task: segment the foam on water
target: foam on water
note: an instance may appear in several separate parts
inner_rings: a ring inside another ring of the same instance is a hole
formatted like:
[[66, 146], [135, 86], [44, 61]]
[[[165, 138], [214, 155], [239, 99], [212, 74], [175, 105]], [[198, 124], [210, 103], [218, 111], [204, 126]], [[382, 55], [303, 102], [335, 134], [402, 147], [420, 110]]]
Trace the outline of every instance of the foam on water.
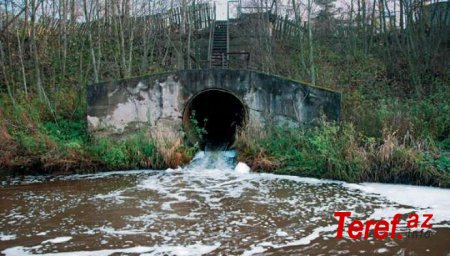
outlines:
[[234, 170], [238, 173], [245, 174], [250, 172], [250, 167], [244, 163], [240, 162], [239, 162], [237, 166], [236, 166]]
[[58, 237], [56, 238], [43, 241], [42, 243], [54, 243], [52, 244], [60, 243], [64, 243], [71, 240], [73, 238], [69, 236], [65, 236], [67, 237]]
[[5, 234], [0, 232], [0, 241], [7, 241], [16, 239], [17, 236], [13, 234]]
[[[133, 175], [137, 177], [132, 185], [112, 186], [107, 189], [100, 189], [80, 195], [64, 195], [55, 190], [42, 193], [27, 191], [17, 195], [17, 199], [26, 203], [27, 209], [17, 206], [5, 212], [0, 212], [0, 231], [7, 226], [33, 226], [29, 234], [23, 234], [42, 238], [43, 242], [31, 247], [15, 246], [1, 251], [8, 256], [40, 254], [47, 255], [104, 255], [134, 253], [144, 255], [199, 255], [209, 253], [248, 255], [263, 253], [267, 250], [309, 245], [315, 240], [321, 238], [325, 240], [335, 236], [337, 227], [333, 212], [338, 211], [352, 211], [352, 216], [362, 219], [373, 219], [391, 218], [395, 213], [428, 212], [436, 214], [431, 223], [450, 228], [449, 205], [450, 190], [400, 185], [389, 185], [369, 183], [353, 184], [337, 181], [283, 175], [254, 173], [243, 163], [236, 163], [236, 151], [202, 152], [197, 154], [188, 166], [164, 171], [136, 171], [131, 174], [116, 172], [82, 177], [88, 179], [97, 179], [101, 182], [118, 175]], [[66, 216], [59, 221], [60, 228], [68, 231], [63, 235], [60, 230], [47, 229], [43, 226], [36, 227], [23, 221], [30, 219], [37, 223], [56, 218], [66, 212], [78, 212], [84, 208], [83, 204], [88, 204], [96, 216], [84, 219], [82, 214]], [[70, 252], [53, 252], [65, 250], [55, 246], [76, 243], [80, 237], [88, 240], [92, 237], [100, 237], [97, 250], [81, 250]], [[146, 239], [128, 248], [123, 248], [112, 243], [118, 239], [122, 241], [133, 240], [138, 237]], [[2, 240], [19, 232], [11, 230], [11, 235], [0, 232]]]
[[[140, 254], [141, 256], [166, 255], [188, 256], [192, 256], [203, 255], [212, 252], [220, 246], [220, 242], [210, 246], [198, 244], [183, 246], [156, 246], [152, 247], [144, 246], [139, 246], [130, 248], [116, 249], [111, 249], [91, 251], [62, 252], [56, 253], [48, 253], [40, 254], [38, 255], [45, 256], [107, 256], [115, 254]], [[10, 248], [1, 252], [8, 256], [23, 256], [36, 255], [31, 253], [29, 248], [21, 246]]]
[[[373, 194], [377, 194], [382, 196], [389, 200], [397, 203], [403, 205], [411, 206], [415, 208], [419, 214], [424, 213], [433, 213], [433, 223], [440, 223], [446, 221], [450, 221], [450, 189], [444, 189], [432, 187], [391, 184], [369, 183], [363, 183], [361, 184], [344, 184], [347, 188], [360, 190], [366, 193]], [[374, 217], [379, 218], [383, 217], [383, 211], [377, 211]], [[398, 213], [403, 209], [390, 209]], [[387, 208], [385, 211], [389, 211]]]

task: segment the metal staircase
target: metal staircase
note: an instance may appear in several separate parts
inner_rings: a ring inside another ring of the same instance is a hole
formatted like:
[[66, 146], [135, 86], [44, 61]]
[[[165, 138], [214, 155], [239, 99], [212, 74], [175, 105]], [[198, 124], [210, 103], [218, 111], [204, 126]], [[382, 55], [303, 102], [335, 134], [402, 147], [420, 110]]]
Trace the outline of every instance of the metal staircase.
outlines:
[[227, 55], [228, 37], [228, 21], [215, 21], [214, 30], [212, 49], [211, 60], [211, 68], [224, 68], [228, 67]]

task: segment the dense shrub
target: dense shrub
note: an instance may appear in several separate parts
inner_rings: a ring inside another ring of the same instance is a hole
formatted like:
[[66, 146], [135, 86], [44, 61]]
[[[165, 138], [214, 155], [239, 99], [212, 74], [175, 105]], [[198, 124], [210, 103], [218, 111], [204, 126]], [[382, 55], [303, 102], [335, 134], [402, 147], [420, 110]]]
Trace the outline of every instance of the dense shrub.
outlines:
[[[404, 140], [388, 129], [384, 129], [380, 138], [368, 137], [357, 131], [352, 124], [345, 123], [340, 125], [323, 121], [321, 125], [317, 127], [294, 128], [290, 127], [257, 129], [248, 128], [242, 131], [238, 137], [237, 145], [240, 160], [249, 163], [253, 170], [277, 172], [277, 173], [335, 179], [356, 182], [363, 181], [388, 182], [450, 187], [449, 157], [434, 147], [434, 151], [429, 151], [423, 148], [424, 143], [418, 140]], [[439, 155], [433, 156], [438, 151]]]

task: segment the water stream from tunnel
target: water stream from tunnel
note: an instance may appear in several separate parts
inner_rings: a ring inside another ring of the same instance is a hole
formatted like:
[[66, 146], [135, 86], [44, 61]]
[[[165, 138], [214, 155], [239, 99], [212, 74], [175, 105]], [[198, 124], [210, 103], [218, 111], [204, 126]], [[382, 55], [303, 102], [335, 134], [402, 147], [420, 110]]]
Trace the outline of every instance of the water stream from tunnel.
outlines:
[[[183, 168], [162, 171], [144, 170], [65, 176], [35, 176], [22, 179], [11, 178], [0, 187], [0, 252], [8, 256], [41, 254], [46, 255], [203, 255], [277, 255], [332, 254], [365, 255], [369, 254], [430, 255], [445, 255], [449, 254], [450, 216], [450, 190], [424, 187], [370, 183], [358, 184], [291, 176], [248, 172], [244, 165], [236, 163], [236, 152], [231, 150], [200, 151], [191, 163]], [[336, 239], [337, 220], [332, 215], [336, 211], [350, 211], [359, 219], [371, 219], [390, 218], [395, 213], [434, 213], [432, 237], [426, 239], [378, 240], [372, 238], [355, 242], [347, 237], [341, 240]]]

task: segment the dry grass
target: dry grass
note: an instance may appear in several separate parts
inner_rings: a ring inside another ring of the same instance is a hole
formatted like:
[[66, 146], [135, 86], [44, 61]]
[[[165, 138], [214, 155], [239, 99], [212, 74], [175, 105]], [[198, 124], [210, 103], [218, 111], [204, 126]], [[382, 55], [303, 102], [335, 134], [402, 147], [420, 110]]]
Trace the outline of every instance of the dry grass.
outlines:
[[254, 170], [336, 179], [357, 182], [361, 181], [399, 183], [441, 186], [446, 187], [450, 186], [449, 175], [439, 170], [436, 164], [424, 159], [426, 153], [435, 152], [434, 146], [425, 140], [414, 139], [410, 132], [406, 131], [401, 135], [390, 127], [390, 129], [383, 129], [381, 138], [366, 137], [356, 131], [352, 125], [341, 125], [323, 124], [322, 126], [311, 129], [267, 129], [251, 128], [240, 131], [236, 144], [239, 161], [245, 162]]
[[159, 152], [163, 159], [165, 166], [172, 168], [180, 166], [189, 162], [191, 158], [187, 153], [184, 147], [183, 140], [180, 135], [175, 133], [171, 131], [163, 131], [157, 130], [151, 132], [151, 138], [155, 140], [157, 149], [158, 153]]
[[378, 148], [377, 155], [378, 157], [382, 162], [389, 161], [392, 157], [394, 150], [400, 146], [398, 142], [398, 140], [395, 136], [395, 131], [394, 133], [390, 133], [384, 132], [383, 144]]
[[253, 170], [262, 170], [270, 172], [274, 171], [280, 166], [280, 162], [274, 157], [267, 154], [266, 150], [260, 146], [258, 142], [267, 137], [267, 131], [261, 127], [249, 126], [244, 129], [241, 129], [237, 134], [235, 140], [235, 145], [239, 153], [238, 156], [238, 161], [244, 162]]

